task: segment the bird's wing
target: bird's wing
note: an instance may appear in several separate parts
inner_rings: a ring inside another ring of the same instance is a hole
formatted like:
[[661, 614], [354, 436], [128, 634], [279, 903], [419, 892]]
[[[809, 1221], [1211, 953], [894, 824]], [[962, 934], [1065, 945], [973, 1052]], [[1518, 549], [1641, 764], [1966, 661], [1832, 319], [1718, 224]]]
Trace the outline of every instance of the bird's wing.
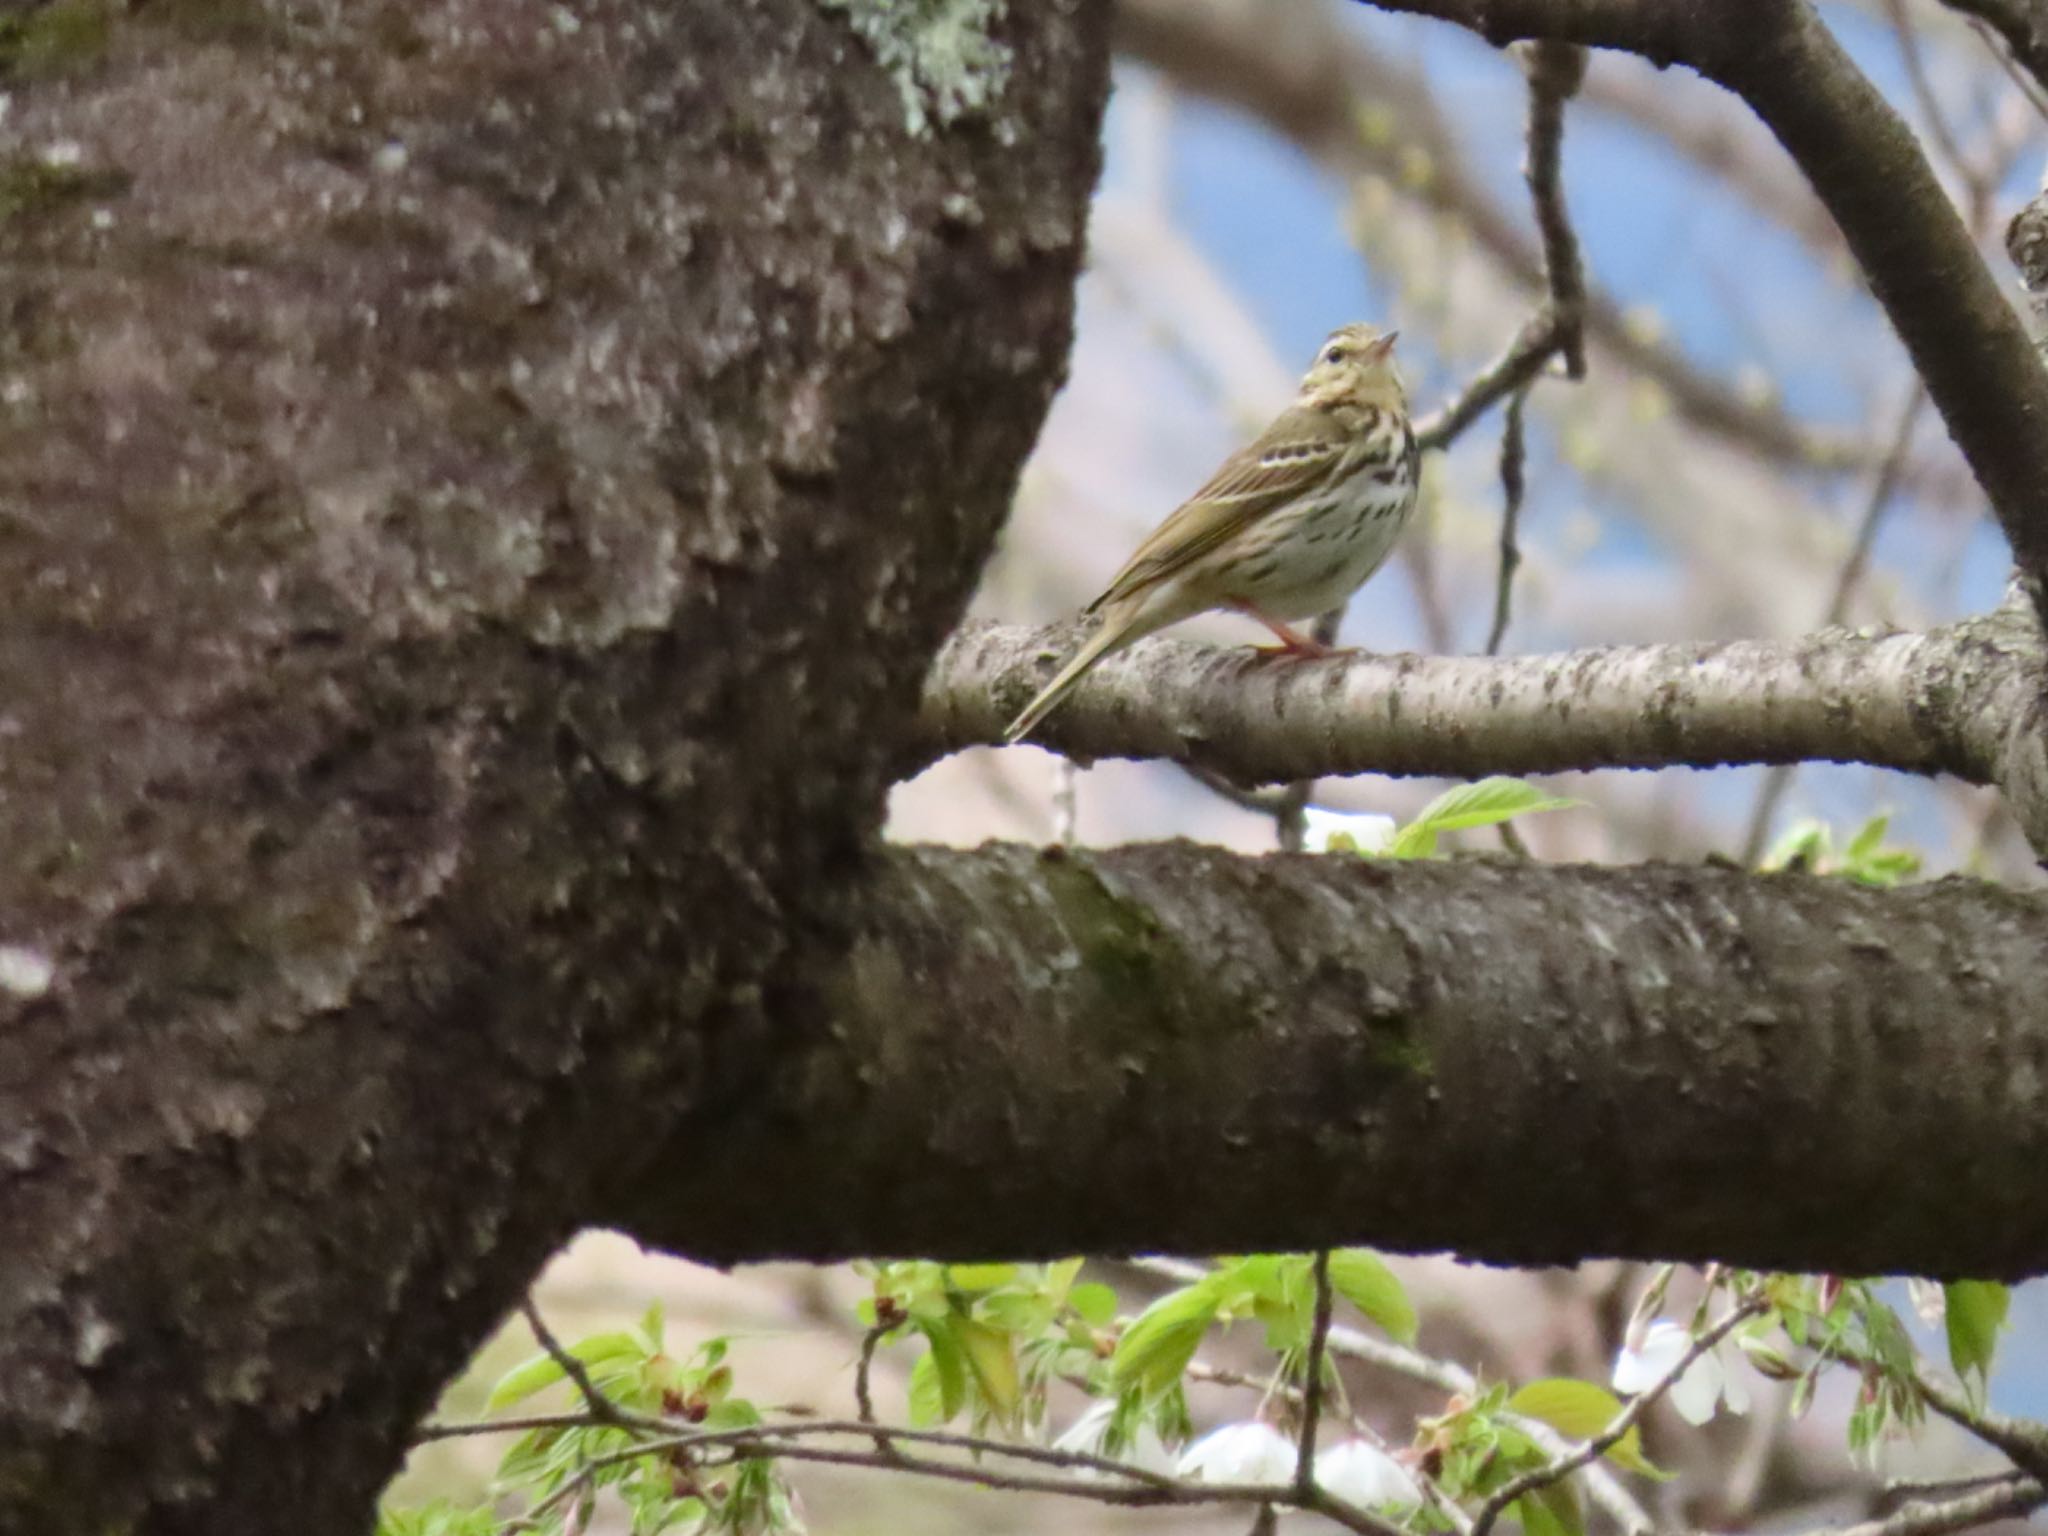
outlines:
[[1149, 535], [1088, 611], [1092, 612], [1171, 577], [1225, 543], [1267, 513], [1330, 479], [1357, 440], [1346, 434], [1322, 411], [1295, 405], [1286, 411], [1256, 440], [1224, 461], [1212, 477]]

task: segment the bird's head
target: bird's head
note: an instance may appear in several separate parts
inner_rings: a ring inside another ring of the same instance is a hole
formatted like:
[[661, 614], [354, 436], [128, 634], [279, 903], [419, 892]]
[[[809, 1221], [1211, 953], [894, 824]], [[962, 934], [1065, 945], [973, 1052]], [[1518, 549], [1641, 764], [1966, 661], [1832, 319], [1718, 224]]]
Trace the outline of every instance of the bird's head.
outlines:
[[1325, 409], [1340, 406], [1403, 409], [1406, 402], [1404, 388], [1392, 356], [1397, 332], [1361, 323], [1340, 327], [1326, 339], [1301, 384], [1300, 404]]

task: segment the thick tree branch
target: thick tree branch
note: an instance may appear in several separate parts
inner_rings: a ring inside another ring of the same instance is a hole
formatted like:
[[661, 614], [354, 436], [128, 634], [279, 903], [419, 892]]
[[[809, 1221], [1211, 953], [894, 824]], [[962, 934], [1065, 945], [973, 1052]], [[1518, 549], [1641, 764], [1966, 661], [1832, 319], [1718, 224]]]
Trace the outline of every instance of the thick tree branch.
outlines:
[[[1847, 761], [2002, 785], [2037, 846], [2048, 847], [2048, 809], [2038, 743], [2042, 653], [2031, 617], [2008, 606], [1984, 618], [1923, 634], [1828, 630], [1787, 642], [1684, 643], [1505, 658], [1365, 655], [1318, 663], [1279, 661], [1246, 648], [1199, 647], [1166, 639], [1142, 643], [1098, 669], [1046, 725], [1043, 744], [1077, 758], [1140, 757], [1181, 761], [1245, 784], [1359, 772], [1464, 776], [1587, 769]], [[1071, 638], [1063, 631], [970, 624], [942, 650], [926, 689], [924, 752], [930, 756], [996, 741], [1009, 712], [1043, 682]]]
[[1791, 153], [1834, 218], [2005, 530], [2018, 562], [2038, 583], [2048, 573], [2048, 380], [2027, 336], [1905, 123], [1862, 74], [1805, 0], [1740, 0], [1704, 7], [1673, 0], [1365, 0], [1379, 8], [1432, 16], [1465, 26], [1499, 44], [1544, 37], [1631, 51], [1659, 64], [1683, 63], [1741, 95]]
[[2048, 1270], [2048, 1122], [2040, 1103], [2048, 1042], [2048, 901], [1958, 879], [1889, 893], [1802, 875], [1759, 877], [1711, 867], [1558, 868], [1502, 859], [1398, 865], [1333, 855], [1240, 856], [1170, 842], [1099, 853], [900, 849], [872, 893], [852, 960], [828, 982], [831, 1034], [686, 1159], [660, 1160], [614, 1218], [644, 1240], [717, 1261], [895, 1252], [984, 1257], [1073, 1252], [1239, 1252], [1353, 1242], [1519, 1263], [1571, 1262], [1593, 1254], [1725, 1260], [1768, 1267], [2006, 1275]]

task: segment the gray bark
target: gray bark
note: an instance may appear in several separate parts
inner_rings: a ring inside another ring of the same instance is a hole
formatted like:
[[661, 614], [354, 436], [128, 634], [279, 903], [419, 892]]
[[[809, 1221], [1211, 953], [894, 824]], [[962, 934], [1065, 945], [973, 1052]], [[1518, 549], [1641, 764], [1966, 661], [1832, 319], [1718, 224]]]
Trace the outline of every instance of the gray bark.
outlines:
[[[2019, 602], [1989, 615], [1925, 633], [1826, 630], [1788, 642], [1750, 641], [1615, 647], [1515, 658], [1367, 655], [1316, 663], [1262, 656], [1246, 647], [1198, 647], [1165, 639], [1143, 642], [1100, 666], [1031, 739], [1081, 759], [1137, 758], [1179, 761], [1249, 786], [1348, 773], [1478, 776], [1603, 769], [1849, 761], [1999, 786], [2037, 851], [2048, 852], [2048, 781], [2041, 744], [2042, 651], [2038, 624]], [[1001, 741], [1004, 725], [1072, 647], [1066, 633], [971, 623], [947, 642], [926, 685], [920, 759]]]
[[176, 6], [26, 12], [0, 60], [11, 90], [0, 204], [0, 941], [49, 959], [55, 979], [0, 996], [0, 1529], [48, 1531], [355, 1531], [432, 1394], [612, 1182], [794, 1047], [812, 1015], [779, 1005], [777, 977], [791, 948], [830, 941], [879, 823], [890, 742], [913, 718], [919, 674], [968, 595], [1063, 364], [1105, 80], [1106, 7], [1083, 0], [1013, 7], [995, 35], [1009, 60], [947, 108], [845, 14], [801, 0], [722, 5], [442, 0], [440, 4]]
[[1506, 859], [1399, 865], [1340, 855], [1242, 856], [1169, 842], [1108, 851], [900, 849], [872, 892], [859, 944], [832, 984], [836, 1029], [693, 1157], [668, 1163], [615, 1218], [643, 1240], [718, 1258], [831, 1258], [877, 1251], [956, 1256], [1296, 1250], [1342, 1242], [1453, 1252], [1495, 1263], [1569, 1263], [1593, 1255], [1710, 1260], [1802, 1271], [2020, 1275], [2048, 1270], [2048, 1114], [2048, 901], [1957, 878], [1888, 893], [1803, 874], [1762, 878], [1713, 866], [1552, 867]]

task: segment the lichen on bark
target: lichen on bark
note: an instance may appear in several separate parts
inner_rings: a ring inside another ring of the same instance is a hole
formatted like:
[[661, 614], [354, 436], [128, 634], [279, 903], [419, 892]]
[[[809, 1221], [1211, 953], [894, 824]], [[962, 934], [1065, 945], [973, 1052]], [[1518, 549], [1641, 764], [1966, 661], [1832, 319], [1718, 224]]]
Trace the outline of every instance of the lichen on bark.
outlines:
[[1003, 92], [1012, 64], [1011, 48], [994, 33], [1004, 18], [1006, 0], [818, 0], [826, 10], [843, 14], [896, 86], [910, 132], [920, 135], [986, 112]]

